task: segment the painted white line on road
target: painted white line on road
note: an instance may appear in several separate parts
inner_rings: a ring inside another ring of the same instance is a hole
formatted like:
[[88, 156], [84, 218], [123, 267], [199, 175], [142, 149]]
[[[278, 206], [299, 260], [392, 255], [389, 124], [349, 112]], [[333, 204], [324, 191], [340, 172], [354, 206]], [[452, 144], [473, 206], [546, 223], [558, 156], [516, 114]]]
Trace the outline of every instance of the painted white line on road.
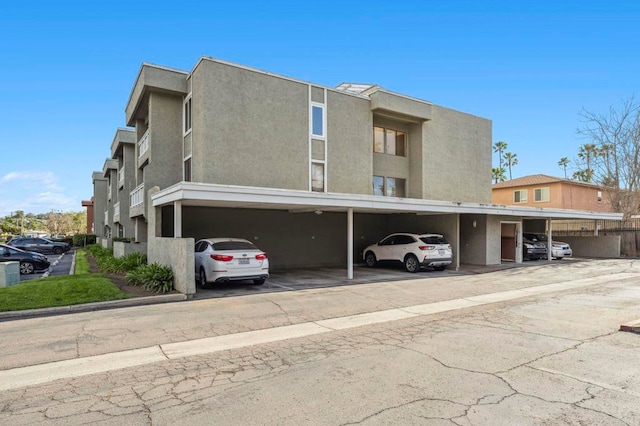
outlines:
[[150, 347], [68, 360], [8, 370], [0, 371], [0, 391], [12, 389], [18, 387], [41, 384], [60, 379], [82, 376], [147, 364], [160, 361], [167, 360], [159, 346]]
[[49, 382], [59, 379], [76, 377], [185, 357], [199, 355], [304, 337], [341, 330], [445, 312], [548, 293], [637, 277], [635, 273], [620, 273], [518, 290], [513, 290], [387, 310], [335, 318], [234, 334], [211, 337], [182, 342], [164, 344], [138, 349], [43, 364], [0, 371], [0, 391]]
[[288, 287], [283, 285], [277, 284], [270, 282], [269, 283], [270, 285], [289, 290], [295, 290], [294, 288]]
[[73, 252], [71, 264], [69, 272], [69, 275], [74, 275], [75, 273], [76, 252], [75, 250], [74, 250]]

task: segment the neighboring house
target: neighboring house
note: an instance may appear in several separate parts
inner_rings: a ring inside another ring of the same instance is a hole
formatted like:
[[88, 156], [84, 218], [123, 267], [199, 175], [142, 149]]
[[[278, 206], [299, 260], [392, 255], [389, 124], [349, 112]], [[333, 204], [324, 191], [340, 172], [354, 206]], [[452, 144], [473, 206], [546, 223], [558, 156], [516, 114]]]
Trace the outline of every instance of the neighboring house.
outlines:
[[500, 205], [509, 205], [539, 207], [600, 212], [613, 212], [611, 205], [607, 199], [602, 188], [598, 185], [549, 176], [541, 174], [535, 174], [494, 184], [492, 190], [492, 203]]
[[82, 206], [86, 208], [86, 234], [94, 234], [94, 201], [93, 197], [89, 200], [82, 200]]
[[118, 128], [112, 142], [111, 149], [112, 158], [116, 161], [117, 165], [116, 180], [117, 183], [116, 188], [113, 192], [115, 197], [112, 208], [113, 226], [114, 224], [113, 237], [124, 238], [122, 237], [133, 238], [135, 235], [135, 230], [134, 223], [130, 216], [130, 206], [131, 192], [134, 188], [136, 172], [137, 168], [135, 155], [136, 137], [135, 131], [131, 129]]
[[[618, 218], [612, 214], [492, 205], [491, 170], [492, 144], [492, 121], [387, 90], [376, 85], [344, 83], [331, 88], [206, 57], [202, 57], [190, 72], [143, 63], [125, 109], [127, 126], [134, 128], [134, 164], [128, 163], [129, 130], [119, 129], [112, 147], [115, 174], [124, 168], [124, 184], [113, 185], [119, 191], [129, 191], [130, 204], [126, 213], [119, 193], [119, 221], [128, 213], [136, 242], [147, 242], [149, 260], [171, 264], [177, 275], [176, 288], [186, 293], [195, 292], [193, 280], [193, 239], [217, 236], [240, 237], [254, 241], [269, 254], [271, 269], [347, 265], [347, 277], [353, 277], [353, 263], [359, 261], [363, 248], [394, 231], [435, 232], [444, 234], [454, 247], [454, 268], [463, 263], [486, 265], [500, 263], [502, 259], [523, 260], [518, 244], [524, 220], [537, 220], [542, 228], [546, 220], [562, 218]], [[96, 217], [110, 207], [98, 192], [94, 193]], [[94, 174], [94, 191], [102, 188]], [[103, 178], [113, 176], [105, 167]]]

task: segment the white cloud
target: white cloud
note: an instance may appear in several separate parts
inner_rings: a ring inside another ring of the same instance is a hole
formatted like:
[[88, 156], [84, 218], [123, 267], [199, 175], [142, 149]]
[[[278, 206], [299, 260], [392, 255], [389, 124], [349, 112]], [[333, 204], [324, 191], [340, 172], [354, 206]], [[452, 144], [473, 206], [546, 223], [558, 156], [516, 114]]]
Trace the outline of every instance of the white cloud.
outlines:
[[8, 183], [29, 186], [36, 185], [41, 188], [43, 187], [49, 190], [56, 191], [61, 191], [65, 189], [62, 186], [58, 184], [58, 177], [52, 172], [32, 172], [28, 171], [26, 172], [11, 172], [7, 174], [0, 179], [0, 185]]

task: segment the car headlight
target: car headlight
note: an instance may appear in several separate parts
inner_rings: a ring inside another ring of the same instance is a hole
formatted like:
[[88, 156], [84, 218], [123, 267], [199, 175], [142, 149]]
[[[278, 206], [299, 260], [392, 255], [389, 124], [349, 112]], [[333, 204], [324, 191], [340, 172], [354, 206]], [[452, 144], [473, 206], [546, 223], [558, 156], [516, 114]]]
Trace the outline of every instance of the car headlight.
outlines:
[[525, 248], [529, 249], [533, 248], [533, 245], [531, 244], [526, 243], [524, 244]]

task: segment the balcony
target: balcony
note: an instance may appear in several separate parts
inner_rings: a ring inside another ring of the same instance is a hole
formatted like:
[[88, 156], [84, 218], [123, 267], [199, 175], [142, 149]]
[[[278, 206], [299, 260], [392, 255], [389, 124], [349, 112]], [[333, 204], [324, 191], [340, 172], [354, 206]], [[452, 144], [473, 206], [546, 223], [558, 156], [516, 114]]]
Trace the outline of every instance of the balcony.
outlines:
[[134, 189], [130, 194], [130, 200], [129, 217], [131, 218], [144, 215], [144, 183]]
[[113, 219], [114, 223], [119, 222], [120, 220], [120, 201], [113, 206]]
[[148, 150], [149, 146], [149, 130], [147, 130], [141, 138], [138, 143], [138, 146], [139, 158], [143, 156]]

